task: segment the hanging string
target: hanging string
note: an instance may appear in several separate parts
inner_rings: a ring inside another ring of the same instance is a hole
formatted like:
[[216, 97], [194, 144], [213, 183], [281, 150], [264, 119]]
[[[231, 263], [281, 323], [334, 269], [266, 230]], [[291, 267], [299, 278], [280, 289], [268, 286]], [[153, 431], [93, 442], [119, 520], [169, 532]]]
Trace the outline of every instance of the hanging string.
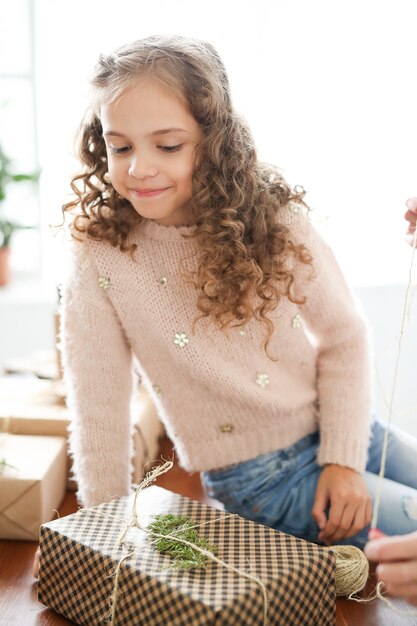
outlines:
[[412, 282], [414, 260], [417, 242], [417, 227], [413, 239], [411, 260], [408, 273], [408, 281], [405, 293], [400, 332], [398, 341], [393, 380], [389, 404], [388, 421], [384, 436], [380, 470], [376, 488], [376, 492], [372, 519], [371, 528], [377, 528], [379, 510], [381, 493], [385, 469], [388, 445], [389, 432], [392, 424], [393, 406], [396, 392], [400, 358], [402, 347], [402, 343], [406, 318], [407, 319], [409, 295]]

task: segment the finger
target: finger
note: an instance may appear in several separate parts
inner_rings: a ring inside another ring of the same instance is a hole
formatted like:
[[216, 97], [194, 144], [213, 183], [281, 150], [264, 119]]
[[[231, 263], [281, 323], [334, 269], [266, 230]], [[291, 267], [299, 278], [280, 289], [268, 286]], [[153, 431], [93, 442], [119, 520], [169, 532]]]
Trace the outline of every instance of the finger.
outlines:
[[384, 533], [377, 528], [370, 528], [369, 532], [368, 533], [368, 537], [369, 541], [373, 541], [372, 540], [381, 538], [386, 536]]
[[370, 525], [372, 520], [372, 502], [370, 497], [368, 497], [367, 506], [366, 505], [365, 524], [366, 526]]
[[[330, 539], [332, 543], [336, 542], [347, 536], [350, 536], [357, 533], [353, 532], [350, 532], [354, 523], [357, 511], [355, 510], [355, 506], [346, 506], [343, 511], [340, 523], [338, 527]], [[364, 515], [362, 511], [362, 519]]]
[[415, 532], [409, 534], [378, 539], [374, 540], [367, 544], [365, 555], [372, 560], [389, 561], [397, 561], [413, 559], [417, 559], [417, 533]]
[[349, 505], [344, 508], [343, 514], [340, 523], [338, 527], [331, 537], [328, 538], [331, 543], [335, 543], [346, 537], [351, 537], [357, 534], [365, 525], [366, 501], [358, 505]]
[[318, 536], [318, 539], [323, 542], [327, 544], [328, 544], [332, 543], [332, 539], [334, 534], [337, 530], [338, 529], [338, 525], [336, 525], [328, 520], [328, 521], [325, 527], [320, 533]]
[[319, 540], [326, 542], [331, 542], [331, 539], [336, 531], [340, 525], [344, 509], [344, 503], [332, 503], [329, 514], [329, 518], [326, 525], [322, 531], [319, 535]]
[[417, 217], [417, 213], [410, 210], [408, 210], [405, 214], [404, 216], [405, 220], [409, 222], [411, 228], [415, 228]]
[[367, 510], [368, 502], [366, 501], [361, 503], [357, 509], [353, 519], [350, 527], [346, 533], [344, 537], [352, 537], [359, 533], [363, 528], [368, 525], [367, 518]]
[[388, 592], [394, 596], [413, 597], [417, 597], [417, 561], [411, 561], [409, 562], [384, 564], [380, 565], [376, 568], [377, 575], [385, 584]]
[[369, 542], [365, 545], [364, 550], [365, 556], [371, 561], [380, 561], [379, 552], [381, 540], [386, 536], [377, 529], [370, 529], [368, 534]]
[[391, 563], [382, 563], [376, 567], [377, 576], [382, 579], [385, 583], [396, 586], [405, 586], [413, 584], [417, 592], [417, 560], [410, 561], [407, 561]]
[[405, 203], [408, 209], [415, 212], [417, 211], [417, 197], [413, 197], [406, 200], [406, 203]]
[[394, 583], [387, 583], [383, 581], [385, 585], [387, 591], [391, 596], [400, 597], [417, 597], [417, 584], [398, 585]]
[[328, 497], [325, 491], [323, 491], [318, 487], [316, 491], [315, 498], [312, 511], [312, 516], [321, 531], [326, 525], [327, 521], [326, 510], [328, 503]]

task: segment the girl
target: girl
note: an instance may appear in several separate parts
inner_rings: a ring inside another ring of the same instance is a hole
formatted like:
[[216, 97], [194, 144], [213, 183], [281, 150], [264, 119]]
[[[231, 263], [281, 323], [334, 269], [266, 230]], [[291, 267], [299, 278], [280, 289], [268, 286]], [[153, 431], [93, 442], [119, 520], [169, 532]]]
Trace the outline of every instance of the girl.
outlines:
[[[62, 342], [69, 402], [73, 417], [70, 439], [80, 502], [87, 507], [130, 492], [131, 459], [129, 406], [133, 383], [132, 362], [154, 398], [183, 468], [201, 472], [205, 488], [231, 511], [310, 540], [328, 543], [344, 540], [364, 546], [371, 517], [371, 497], [375, 489], [384, 427], [375, 420], [369, 449], [370, 420], [369, 361], [365, 325], [333, 256], [307, 219], [302, 190], [290, 188], [275, 168], [258, 162], [249, 130], [233, 109], [225, 69], [214, 47], [204, 42], [182, 37], [152, 37], [127, 45], [108, 56], [101, 56], [92, 80], [93, 102], [79, 134], [82, 172], [73, 179], [74, 200], [63, 207], [72, 217], [72, 261], [64, 299]], [[387, 533], [417, 530], [417, 521], [403, 502], [417, 497], [417, 442], [392, 435], [379, 526]]]

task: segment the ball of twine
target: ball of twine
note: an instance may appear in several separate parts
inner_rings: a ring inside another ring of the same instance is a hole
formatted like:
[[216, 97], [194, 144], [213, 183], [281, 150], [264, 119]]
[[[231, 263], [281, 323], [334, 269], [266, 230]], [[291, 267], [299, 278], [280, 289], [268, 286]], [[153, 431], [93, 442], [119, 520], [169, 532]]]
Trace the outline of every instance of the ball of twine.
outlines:
[[369, 562], [361, 549], [351, 545], [337, 545], [329, 548], [334, 554], [336, 562], [335, 575], [336, 596], [349, 596], [358, 592], [363, 589], [367, 581], [369, 573]]

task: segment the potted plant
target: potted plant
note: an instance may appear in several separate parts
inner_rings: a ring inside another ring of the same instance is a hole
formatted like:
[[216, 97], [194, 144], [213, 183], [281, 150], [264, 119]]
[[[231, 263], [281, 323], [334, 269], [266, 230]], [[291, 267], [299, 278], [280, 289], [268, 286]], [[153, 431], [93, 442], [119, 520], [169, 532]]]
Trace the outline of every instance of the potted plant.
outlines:
[[0, 144], [0, 286], [7, 284], [9, 280], [9, 265], [10, 243], [14, 231], [18, 229], [33, 228], [33, 226], [27, 226], [11, 220], [1, 215], [1, 209], [6, 197], [6, 187], [10, 184], [14, 184], [31, 181], [37, 181], [39, 177], [39, 173], [13, 173], [11, 170], [11, 160], [4, 152]]

